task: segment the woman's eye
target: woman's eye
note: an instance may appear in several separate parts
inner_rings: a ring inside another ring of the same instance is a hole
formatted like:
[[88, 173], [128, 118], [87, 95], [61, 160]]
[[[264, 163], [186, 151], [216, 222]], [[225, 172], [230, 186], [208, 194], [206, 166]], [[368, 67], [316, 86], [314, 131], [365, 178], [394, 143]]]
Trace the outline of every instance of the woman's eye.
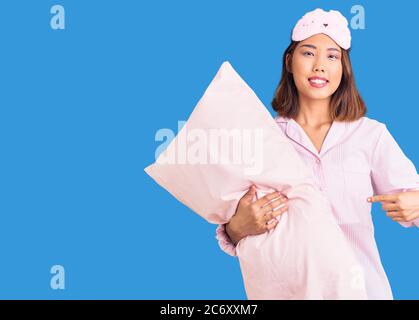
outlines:
[[304, 54], [302, 55], [307, 56], [311, 56], [309, 55], [313, 56], [315, 55], [311, 52], [307, 51], [302, 53]]
[[329, 55], [329, 58], [335, 60], [337, 60], [339, 57], [336, 55]]

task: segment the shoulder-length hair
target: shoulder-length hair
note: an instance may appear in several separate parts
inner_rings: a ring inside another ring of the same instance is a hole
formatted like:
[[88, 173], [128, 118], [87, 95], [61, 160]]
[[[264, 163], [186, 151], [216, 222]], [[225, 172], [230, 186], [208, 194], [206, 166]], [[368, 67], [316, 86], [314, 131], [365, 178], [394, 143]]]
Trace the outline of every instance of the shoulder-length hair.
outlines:
[[[362, 117], [366, 114], [366, 106], [356, 87], [349, 55], [349, 50], [342, 49], [341, 61], [343, 71], [341, 81], [339, 86], [332, 96], [329, 110], [332, 121], [354, 121]], [[292, 41], [283, 54], [282, 73], [280, 81], [276, 90], [271, 104], [274, 110], [281, 116], [295, 119], [299, 113], [298, 92], [294, 82], [293, 76], [290, 68], [294, 51], [300, 41]], [[286, 57], [289, 53], [291, 59], [288, 59], [288, 66]]]

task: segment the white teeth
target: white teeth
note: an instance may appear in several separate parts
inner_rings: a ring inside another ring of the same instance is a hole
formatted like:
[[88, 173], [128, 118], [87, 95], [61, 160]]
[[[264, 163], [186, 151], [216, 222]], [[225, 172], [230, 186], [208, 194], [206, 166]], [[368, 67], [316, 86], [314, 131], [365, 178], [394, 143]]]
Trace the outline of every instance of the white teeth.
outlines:
[[311, 79], [308, 81], [313, 82], [317, 84], [323, 84], [327, 82], [325, 80], [317, 79]]

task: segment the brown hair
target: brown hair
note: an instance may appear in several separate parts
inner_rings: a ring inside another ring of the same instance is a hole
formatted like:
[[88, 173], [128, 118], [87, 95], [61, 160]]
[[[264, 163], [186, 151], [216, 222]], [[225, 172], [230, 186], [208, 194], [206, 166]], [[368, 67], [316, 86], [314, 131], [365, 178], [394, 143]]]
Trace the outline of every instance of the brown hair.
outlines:
[[[356, 87], [351, 65], [349, 54], [349, 50], [342, 49], [342, 54], [341, 59], [343, 72], [341, 81], [339, 86], [332, 96], [330, 106], [330, 116], [332, 120], [343, 121], [354, 121], [360, 118], [366, 114], [366, 106]], [[295, 119], [299, 113], [298, 94], [290, 68], [293, 53], [299, 42], [293, 40], [283, 54], [282, 73], [280, 81], [271, 104], [274, 110], [281, 116]], [[288, 67], [286, 58], [289, 53], [291, 59], [288, 59]]]

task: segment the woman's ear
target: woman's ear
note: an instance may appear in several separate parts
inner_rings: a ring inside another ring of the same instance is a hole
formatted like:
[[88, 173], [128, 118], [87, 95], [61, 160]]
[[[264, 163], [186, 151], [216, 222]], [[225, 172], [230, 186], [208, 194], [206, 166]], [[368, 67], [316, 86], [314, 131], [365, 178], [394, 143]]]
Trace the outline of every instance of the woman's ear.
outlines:
[[288, 53], [286, 56], [286, 62], [285, 60], [286, 69], [288, 72], [292, 74], [292, 66], [291, 68], [292, 59], [291, 55]]

